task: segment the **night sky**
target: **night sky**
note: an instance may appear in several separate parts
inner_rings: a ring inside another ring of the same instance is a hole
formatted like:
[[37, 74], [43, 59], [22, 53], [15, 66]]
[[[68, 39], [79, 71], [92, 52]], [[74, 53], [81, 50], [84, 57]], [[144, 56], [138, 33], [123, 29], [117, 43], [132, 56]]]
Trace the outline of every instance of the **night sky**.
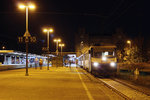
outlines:
[[[117, 27], [118, 28], [122, 28], [126, 34], [127, 34], [131, 37], [135, 36], [139, 33], [146, 37], [150, 36], [149, 23], [149, 6], [148, 0], [78, 0], [72, 0], [68, 1], [62, 0], [32, 0], [37, 6], [35, 10], [29, 12], [29, 31], [32, 36], [36, 36], [38, 40], [36, 44], [30, 44], [29, 52], [34, 53], [42, 53], [42, 46], [46, 46], [47, 40], [47, 35], [42, 32], [42, 28], [46, 26], [53, 27], [55, 31], [51, 36], [50, 45], [51, 51], [55, 51], [55, 45], [52, 39], [58, 37], [60, 37], [67, 46], [63, 49], [66, 51], [74, 51], [74, 38], [76, 34], [80, 28], [85, 28], [86, 32], [94, 35], [95, 33], [102, 34], [114, 34]], [[23, 36], [25, 29], [25, 11], [20, 10], [16, 7], [19, 0], [1, 0], [0, 15], [1, 28], [0, 35], [0, 46], [6, 46], [6, 49], [11, 49], [19, 51], [25, 51], [25, 45], [17, 42], [17, 36]]]

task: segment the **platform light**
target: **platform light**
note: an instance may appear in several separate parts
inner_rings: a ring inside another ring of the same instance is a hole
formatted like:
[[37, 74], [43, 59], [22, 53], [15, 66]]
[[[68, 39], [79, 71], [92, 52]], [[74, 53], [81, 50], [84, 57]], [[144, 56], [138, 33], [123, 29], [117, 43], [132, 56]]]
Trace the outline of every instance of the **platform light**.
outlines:
[[48, 30], [47, 29], [43, 29], [43, 32], [47, 32]]
[[49, 32], [53, 32], [54, 31], [51, 27], [49, 30]]
[[[53, 29], [51, 28], [44, 28], [43, 31], [45, 33], [47, 33], [47, 50], [49, 53], [49, 34], [53, 33]], [[48, 61], [47, 66], [47, 70], [49, 70], [49, 56], [47, 54], [47, 61], [48, 59], [47, 63]]]
[[60, 46], [58, 47], [61, 47], [61, 54], [62, 56], [62, 51], [64, 46], [66, 45], [62, 43], [58, 45]]
[[37, 7], [33, 4], [20, 4], [18, 5], [20, 9], [30, 8], [31, 9], [35, 9]]
[[2, 48], [3, 50], [6, 49], [4, 45]]
[[61, 39], [58, 39], [58, 42], [61, 42]]
[[64, 47], [66, 45], [64, 44], [59, 44], [60, 47]]
[[131, 40], [127, 40], [127, 44], [129, 44], [130, 49], [131, 47]]
[[54, 42], [56, 42], [56, 53], [58, 56], [58, 45], [59, 47], [58, 43], [61, 42], [61, 39], [54, 39]]
[[31, 4], [28, 6], [28, 7], [32, 9], [35, 9], [35, 5]]
[[126, 41], [128, 42], [126, 43], [131, 44], [131, 41], [129, 40]]
[[22, 9], [24, 9], [26, 6], [23, 4], [19, 4], [19, 8]]
[[61, 42], [61, 39], [54, 39], [54, 42]]
[[[18, 5], [19, 8], [22, 9], [26, 9], [26, 31], [24, 35], [25, 39], [28, 40], [28, 37], [31, 36], [28, 29], [28, 13], [29, 15], [28, 10], [30, 9], [34, 9], [35, 7], [36, 6], [30, 3], [26, 2], [27, 3], [22, 4], [24, 3]], [[28, 41], [26, 41], [26, 72], [25, 76], [29, 76], [28, 71]]]

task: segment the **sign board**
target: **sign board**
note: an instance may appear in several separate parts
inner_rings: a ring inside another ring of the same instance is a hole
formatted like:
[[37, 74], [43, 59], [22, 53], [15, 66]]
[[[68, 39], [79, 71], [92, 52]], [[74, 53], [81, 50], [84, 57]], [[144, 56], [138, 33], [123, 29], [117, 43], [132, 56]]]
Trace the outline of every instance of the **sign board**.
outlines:
[[18, 37], [19, 44], [20, 43], [24, 43], [28, 42], [31, 43], [35, 43], [37, 40], [35, 36], [31, 37], [27, 37], [29, 38], [23, 37]]
[[47, 51], [47, 47], [42, 47], [43, 52], [44, 51]]

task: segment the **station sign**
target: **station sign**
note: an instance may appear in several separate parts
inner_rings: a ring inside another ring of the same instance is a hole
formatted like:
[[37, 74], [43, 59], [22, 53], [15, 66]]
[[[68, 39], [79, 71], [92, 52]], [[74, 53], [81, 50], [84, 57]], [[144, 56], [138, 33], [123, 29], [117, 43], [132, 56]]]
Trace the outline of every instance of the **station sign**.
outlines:
[[49, 49], [48, 51], [47, 47], [42, 47], [42, 52], [43, 50], [46, 54], [50, 54]]
[[32, 36], [28, 37], [29, 38], [24, 37], [18, 37], [18, 42], [20, 43], [24, 43], [28, 42], [31, 43], [35, 43], [37, 40], [35, 36], [30, 37]]
[[42, 51], [48, 51], [47, 47], [42, 47]]

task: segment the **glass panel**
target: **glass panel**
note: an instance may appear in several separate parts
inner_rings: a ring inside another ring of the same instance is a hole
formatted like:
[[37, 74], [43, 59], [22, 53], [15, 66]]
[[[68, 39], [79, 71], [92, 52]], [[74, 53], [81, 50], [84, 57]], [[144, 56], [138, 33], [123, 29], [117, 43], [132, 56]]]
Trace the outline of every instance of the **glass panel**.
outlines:
[[102, 52], [94, 52], [94, 57], [99, 58], [102, 56]]

